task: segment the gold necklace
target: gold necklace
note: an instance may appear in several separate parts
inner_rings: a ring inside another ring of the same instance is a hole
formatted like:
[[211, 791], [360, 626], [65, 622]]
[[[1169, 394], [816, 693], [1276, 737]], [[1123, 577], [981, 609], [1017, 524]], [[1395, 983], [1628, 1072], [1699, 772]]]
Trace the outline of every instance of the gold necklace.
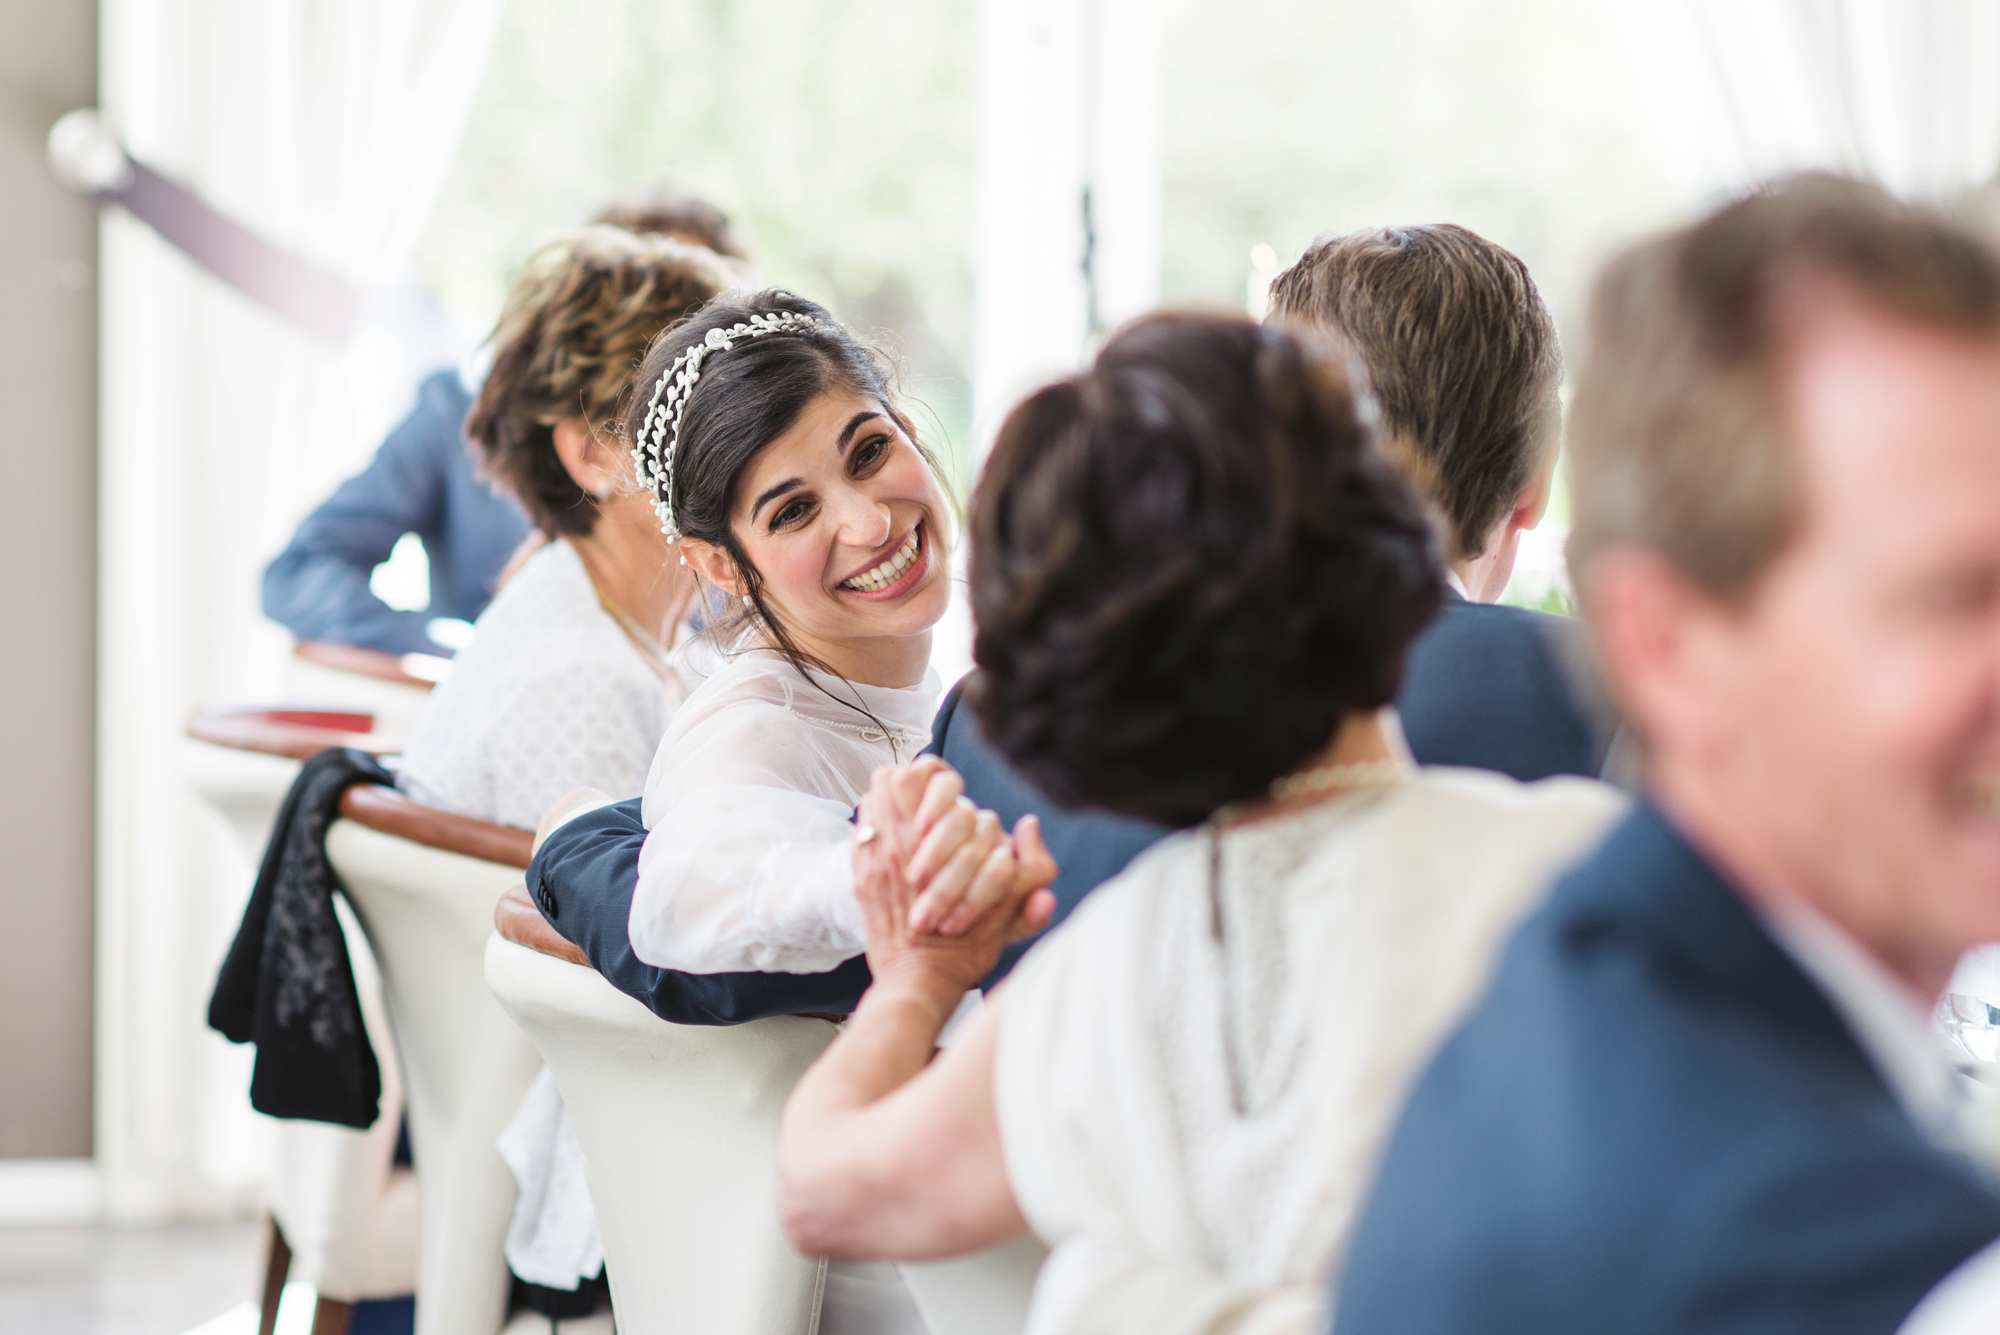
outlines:
[[1413, 772], [1413, 766], [1401, 760], [1333, 763], [1295, 771], [1272, 782], [1262, 797], [1232, 802], [1217, 810], [1211, 818], [1211, 824], [1219, 831], [1224, 827], [1241, 823], [1246, 816], [1272, 804], [1305, 798], [1340, 795], [1351, 796], [1372, 790], [1393, 787], [1407, 780]]
[[590, 584], [601, 607], [640, 652], [650, 670], [663, 681], [671, 681], [673, 677], [669, 651], [656, 636], [649, 635], [605, 594], [592, 575]]
[[1412, 767], [1401, 761], [1390, 760], [1328, 764], [1295, 772], [1272, 782], [1268, 795], [1275, 800], [1285, 800], [1346, 790], [1362, 790], [1396, 785], [1410, 777]]

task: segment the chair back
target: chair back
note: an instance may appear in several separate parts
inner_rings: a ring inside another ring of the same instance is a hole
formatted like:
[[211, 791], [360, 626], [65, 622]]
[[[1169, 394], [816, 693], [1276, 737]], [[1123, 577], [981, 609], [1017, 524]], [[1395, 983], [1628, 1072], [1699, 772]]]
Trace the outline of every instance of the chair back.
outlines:
[[[365, 1027], [383, 1067], [380, 1119], [366, 1131], [307, 1121], [281, 1121], [274, 1128], [273, 1166], [267, 1185], [269, 1207], [289, 1254], [289, 1278], [312, 1285], [320, 1295], [347, 1302], [406, 1294], [415, 1287], [419, 1210], [414, 1176], [392, 1162], [404, 1111], [401, 1084], [374, 959], [346, 907], [335, 905], [354, 972]], [[304, 759], [328, 747], [345, 745], [380, 751], [394, 746], [368, 712], [292, 706], [201, 708], [185, 724], [182, 756], [185, 779], [198, 800], [221, 818], [245, 864], [246, 888], [271, 835], [275, 817]]]
[[427, 707], [432, 689], [449, 674], [452, 660], [425, 654], [396, 654], [352, 646], [308, 641], [295, 644], [285, 687], [294, 698], [336, 702], [372, 712], [392, 731], [407, 733]]
[[775, 1150], [779, 1120], [792, 1087], [835, 1036], [832, 1023], [804, 1017], [776, 1017], [727, 1028], [669, 1024], [589, 970], [495, 937], [486, 943], [485, 972], [491, 990], [532, 1039], [553, 1074], [584, 1153], [619, 1330], [701, 1332], [705, 1335], [812, 1335], [817, 1326], [825, 1262], [797, 1254], [780, 1229], [775, 1202]]
[[236, 845], [254, 870], [261, 857], [278, 811], [304, 759], [334, 746], [351, 746], [379, 752], [394, 749], [396, 741], [379, 728], [376, 716], [366, 711], [288, 706], [201, 708], [184, 725], [183, 768], [188, 785], [200, 801], [224, 819]]
[[903, 1278], [932, 1335], [1017, 1335], [1026, 1328], [1030, 1303], [1037, 1277], [1049, 1251], [1032, 1233], [970, 1255], [940, 1261], [901, 1264]]
[[501, 1329], [509, 1286], [503, 1246], [515, 1198], [514, 1180], [494, 1145], [540, 1067], [535, 1052], [484, 987], [481, 957], [495, 902], [528, 862], [531, 834], [423, 807], [382, 788], [366, 785], [349, 790], [325, 840], [329, 861], [344, 885], [380, 968], [384, 1001], [400, 1060], [420, 1189], [421, 1237], [416, 1323], [417, 1335], [481, 1335]]

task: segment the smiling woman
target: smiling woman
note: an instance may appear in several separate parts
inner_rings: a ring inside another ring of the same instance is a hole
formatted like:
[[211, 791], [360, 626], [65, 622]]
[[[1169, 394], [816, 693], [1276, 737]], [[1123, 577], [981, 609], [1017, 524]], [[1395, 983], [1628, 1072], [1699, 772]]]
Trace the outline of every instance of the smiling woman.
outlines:
[[[655, 758], [643, 798], [646, 836], [628, 925], [633, 952], [649, 964], [697, 973], [829, 971], [861, 952], [862, 928], [850, 885], [850, 814], [875, 768], [911, 759], [926, 739], [939, 685], [929, 666], [932, 628], [948, 607], [952, 514], [933, 465], [896, 398], [885, 363], [818, 305], [778, 290], [712, 303], [655, 343], [642, 365], [625, 425], [641, 478], [684, 560], [735, 609], [711, 634], [720, 661], [678, 712]], [[894, 1268], [836, 1265], [829, 1272], [825, 1330], [917, 1331], [923, 1327]], [[980, 855], [1011, 867], [1011, 852], [994, 817], [960, 813]]]
[[[773, 290], [712, 305], [656, 342], [642, 366], [627, 431], [654, 470], [656, 499], [666, 525], [680, 536], [683, 557], [706, 583], [729, 594], [741, 612], [731, 629], [756, 636], [802, 672], [811, 669], [872, 686], [907, 687], [922, 679], [929, 660], [929, 634], [950, 600], [943, 555], [952, 541], [950, 510], [931, 458], [898, 405], [885, 361], [837, 323], [824, 308], [786, 291]], [[694, 379], [676, 392], [675, 381], [692, 369]]]

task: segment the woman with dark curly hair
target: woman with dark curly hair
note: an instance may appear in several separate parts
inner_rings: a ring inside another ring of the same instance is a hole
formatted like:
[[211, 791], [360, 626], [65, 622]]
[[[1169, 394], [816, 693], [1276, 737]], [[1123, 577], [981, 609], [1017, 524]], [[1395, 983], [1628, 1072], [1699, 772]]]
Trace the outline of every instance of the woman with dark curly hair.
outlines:
[[[843, 1034], [794, 1093], [781, 1142], [781, 1201], [794, 1242], [810, 1252], [909, 1259], [962, 1253], [1031, 1229], [1050, 1245], [1029, 1324], [1032, 1331], [1316, 1330], [1329, 1273], [1404, 1085], [1471, 995], [1499, 941], [1553, 871], [1606, 825], [1619, 803], [1609, 789], [1578, 779], [1520, 785], [1494, 774], [1413, 768], [1390, 711], [1409, 643], [1441, 605], [1444, 567], [1430, 516], [1383, 456], [1364, 389], [1301, 336], [1227, 317], [1161, 314], [1126, 327], [1083, 373], [1030, 395], [1004, 424], [976, 494], [971, 530], [977, 676], [968, 693], [989, 739], [1053, 799], [1182, 827], [1096, 893], [1034, 951], [934, 1063], [938, 1029], [1014, 928], [1001, 913], [954, 941], [913, 931], [909, 909], [922, 884], [925, 795], [939, 762], [877, 775], [863, 804], [853, 871], [874, 982]], [[1014, 887], [1031, 913], [1042, 893], [1025, 874]]]

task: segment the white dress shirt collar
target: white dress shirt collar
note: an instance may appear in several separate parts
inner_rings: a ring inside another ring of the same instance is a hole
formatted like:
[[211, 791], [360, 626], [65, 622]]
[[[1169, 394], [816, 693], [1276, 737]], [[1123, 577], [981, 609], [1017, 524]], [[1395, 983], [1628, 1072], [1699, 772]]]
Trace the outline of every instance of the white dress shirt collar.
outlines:
[[1795, 902], [1762, 911], [1763, 921], [1781, 947], [1828, 998], [1900, 1103], [1919, 1125], [1936, 1134], [1948, 1132], [1956, 1100], [1955, 1076], [1934, 1026], [1932, 1012], [1841, 928], [1813, 909]]

